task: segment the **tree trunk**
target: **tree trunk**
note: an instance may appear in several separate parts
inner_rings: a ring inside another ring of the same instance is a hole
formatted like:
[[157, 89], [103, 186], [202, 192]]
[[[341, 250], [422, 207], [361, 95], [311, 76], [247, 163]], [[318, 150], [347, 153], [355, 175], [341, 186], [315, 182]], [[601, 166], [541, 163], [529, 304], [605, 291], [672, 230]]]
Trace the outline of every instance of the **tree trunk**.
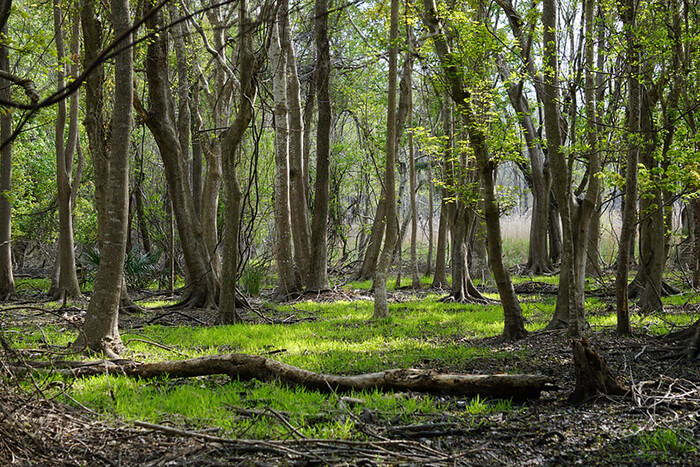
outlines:
[[369, 240], [362, 263], [356, 275], [357, 280], [373, 279], [379, 254], [381, 250], [382, 240], [384, 236], [385, 222], [385, 192], [382, 188], [374, 217]]
[[[330, 94], [330, 49], [328, 33], [328, 0], [316, 0], [314, 12], [314, 33], [316, 52], [316, 64], [314, 72], [314, 88], [317, 94], [318, 106], [318, 119], [316, 139], [316, 175], [314, 197], [313, 223], [311, 231], [311, 274], [308, 285], [309, 289], [318, 291], [328, 289], [327, 260], [328, 241], [327, 236], [327, 228], [329, 212], [330, 193], [330, 137], [332, 120]], [[308, 167], [305, 167], [305, 175], [304, 180], [308, 180]]]
[[639, 60], [640, 51], [634, 30], [636, 26], [636, 3], [632, 0], [625, 0], [625, 8], [621, 14], [626, 33], [627, 60], [629, 76], [628, 81], [628, 146], [626, 160], [626, 171], [624, 201], [620, 234], [616, 276], [617, 330], [618, 334], [625, 336], [631, 335], [629, 311], [628, 279], [630, 258], [633, 254], [631, 242], [634, 236], [637, 210], [637, 166], [639, 155], [639, 145], [637, 140], [640, 129], [640, 84], [638, 78], [640, 69]]
[[509, 340], [523, 338], [526, 334], [521, 309], [507, 270], [503, 264], [500, 228], [500, 214], [495, 196], [493, 174], [496, 166], [490, 157], [482, 122], [477, 121], [472, 105], [472, 96], [465, 87], [460, 72], [452, 59], [452, 55], [437, 16], [437, 8], [433, 0], [424, 0], [426, 15], [426, 24], [433, 37], [433, 42], [453, 100], [458, 107], [469, 137], [469, 142], [475, 158], [477, 167], [480, 173], [488, 239], [489, 261], [496, 283], [504, 311], [504, 326], [503, 337]]
[[503, 57], [499, 56], [497, 61], [501, 79], [508, 84], [506, 89], [512, 106], [516, 113], [524, 136], [530, 158], [531, 180], [531, 189], [533, 200], [532, 215], [530, 225], [527, 272], [534, 275], [552, 272], [553, 268], [547, 249], [547, 230], [549, 223], [549, 217], [551, 185], [551, 177], [547, 167], [545, 155], [538, 137], [529, 103], [523, 94], [523, 81], [514, 84], [510, 82], [512, 73]]
[[[639, 304], [641, 313], [650, 313], [664, 310], [661, 298], [663, 294], [663, 273], [666, 260], [665, 249], [665, 237], [664, 206], [662, 192], [660, 185], [661, 180], [654, 178], [649, 185], [651, 191], [641, 196], [639, 206], [639, 267], [638, 274], [630, 288], [629, 295], [633, 295], [632, 289], [637, 286], [641, 291]], [[640, 131], [643, 135], [643, 140], [639, 155], [639, 162], [648, 169], [651, 178], [660, 166], [654, 153], [657, 146], [655, 139], [655, 126], [653, 122], [653, 110], [648, 91], [645, 87], [641, 90], [640, 111]]]
[[598, 115], [595, 91], [596, 82], [594, 74], [594, 8], [596, 4], [595, 0], [586, 0], [585, 5], [584, 25], [585, 31], [585, 82], [584, 97], [585, 101], [587, 153], [588, 163], [586, 178], [587, 184], [585, 195], [581, 201], [576, 204], [577, 210], [575, 214], [573, 227], [574, 241], [574, 279], [573, 283], [576, 308], [575, 316], [579, 330], [585, 323], [584, 310], [586, 266], [588, 258], [588, 250], [591, 234], [591, 224], [598, 210], [598, 204], [600, 196], [600, 179], [599, 174], [601, 169], [598, 130], [600, 120]]
[[279, 8], [272, 38], [270, 58], [273, 71], [273, 84], [275, 139], [275, 183], [274, 187], [275, 203], [275, 259], [278, 276], [278, 282], [275, 294], [279, 299], [285, 299], [294, 293], [298, 292], [298, 285], [295, 275], [293, 256], [289, 196], [289, 115], [286, 73], [287, 67], [287, 56], [283, 46], [284, 26], [288, 12], [283, 8]]
[[[15, 292], [15, 286], [12, 267], [11, 229], [11, 204], [8, 197], [12, 189], [12, 145], [9, 140], [13, 132], [12, 127], [13, 113], [8, 110], [0, 113], [0, 141], [2, 148], [0, 152], [0, 300], [4, 300]], [[10, 72], [10, 66], [7, 46], [0, 43], [0, 70]], [[11, 96], [9, 81], [0, 77], [0, 98], [9, 101]], [[7, 28], [5, 24], [2, 30], [3, 35], [7, 36]]]
[[563, 322], [567, 324], [570, 335], [577, 336], [581, 333], [581, 317], [577, 308], [575, 293], [575, 262], [571, 182], [567, 161], [562, 147], [563, 141], [560, 125], [558, 66], [557, 54], [556, 21], [557, 13], [555, 0], [544, 0], [542, 9], [544, 55], [543, 104], [548, 158], [550, 162], [555, 197], [561, 220], [562, 236], [561, 271], [555, 314], [547, 328], [560, 327]]
[[[80, 291], [75, 261], [72, 213], [72, 193], [73, 189], [71, 181], [73, 161], [78, 139], [78, 106], [79, 94], [75, 93], [69, 98], [70, 106], [70, 118], [67, 143], [65, 139], [66, 107], [65, 99], [57, 104], [57, 116], [55, 124], [55, 140], [57, 183], [57, 197], [59, 224], [57, 263], [57, 283], [52, 285], [52, 290], [50, 294], [53, 299], [76, 297], [80, 295]], [[54, 1], [54, 17], [55, 39], [57, 51], [58, 72], [57, 89], [63, 89], [65, 85], [65, 51], [63, 29], [64, 16], [59, 3]], [[74, 63], [71, 67], [71, 76], [77, 76], [77, 61], [79, 50], [79, 23], [76, 16], [72, 29], [71, 48]]]
[[448, 220], [448, 205], [443, 197], [441, 203], [436, 250], [436, 257], [435, 270], [431, 287], [438, 289], [445, 289], [449, 287], [449, 283], [447, 279], [446, 268], [447, 244]]
[[[98, 174], [102, 180], [107, 180], [107, 196], [102, 207], [105, 214], [99, 218], [107, 223], [103, 229], [104, 236], [101, 248], [101, 257], [96, 276], [94, 289], [82, 327], [83, 331], [74, 345], [77, 348], [84, 347], [91, 351], [102, 352], [109, 356], [115, 355], [123, 348], [118, 328], [118, 316], [123, 278], [123, 272], [125, 253], [129, 187], [129, 151], [132, 116], [133, 67], [132, 48], [128, 47], [121, 51], [114, 59], [114, 78], [115, 85], [109, 145], [108, 174]], [[127, 0], [111, 0], [115, 36], [119, 37], [130, 28], [130, 12]], [[94, 21], [94, 4], [87, 1], [83, 8], [83, 20]], [[94, 38], [85, 33], [86, 41]], [[125, 42], [130, 41], [130, 36], [126, 36]], [[86, 51], [86, 60], [90, 59], [89, 55]]]
[[[409, 180], [409, 192], [411, 225], [410, 250], [410, 261], [411, 287], [414, 289], [422, 289], [420, 278], [417, 257], [418, 216], [416, 198], [417, 190], [414, 147], [413, 140], [413, 131], [410, 131], [408, 135]], [[409, 98], [410, 107], [409, 108], [409, 121], [412, 121], [413, 106], [412, 103], [412, 92]], [[429, 214], [432, 216], [432, 212]]]
[[[204, 233], [194, 205], [194, 200], [189, 182], [189, 172], [186, 165], [187, 148], [182, 148], [179, 140], [170, 85], [168, 58], [167, 34], [157, 34], [148, 45], [145, 65], [150, 101], [146, 122], [156, 141], [164, 164], [169, 193], [172, 203], [187, 272], [186, 295], [180, 305], [191, 307], [197, 306], [212, 307], [216, 306], [219, 292], [219, 283], [210, 264], [210, 254], [203, 240]], [[161, 13], [157, 13], [148, 19], [147, 28], [153, 32], [162, 22]]]
[[239, 109], [233, 124], [222, 134], [222, 147], [224, 151], [223, 166], [226, 175], [224, 184], [226, 200], [225, 223], [223, 242], [224, 258], [218, 321], [222, 324], [230, 324], [242, 321], [236, 310], [237, 302], [236, 292], [239, 255], [239, 235], [241, 192], [236, 171], [235, 159], [245, 133], [253, 116], [253, 108], [257, 94], [257, 76], [264, 61], [253, 54], [253, 25], [249, 15], [247, 0], [239, 0], [239, 31], [238, 41], [240, 49], [238, 66], [240, 89]]
[[428, 181], [427, 185], [428, 193], [428, 216], [427, 220], [428, 230], [428, 248], [426, 262], [425, 276], [428, 277], [432, 274], [433, 250], [434, 240], [434, 191], [432, 169], [432, 160], [429, 156], [428, 161]]
[[391, 0], [389, 39], [389, 49], [387, 117], [386, 166], [385, 165], [384, 188], [385, 210], [385, 237], [383, 249], [375, 273], [374, 307], [373, 318], [387, 318], [389, 315], [387, 293], [387, 277], [393, 257], [394, 250], [398, 235], [397, 228], [395, 190], [395, 168], [397, 153], [397, 108], [396, 104], [397, 96], [398, 54], [398, 27], [399, 5], [398, 0]]
[[295, 214], [290, 217], [296, 271], [303, 287], [308, 285], [312, 271], [311, 260], [311, 229], [309, 214], [307, 184], [304, 178], [305, 171], [304, 164], [304, 123], [298, 74], [290, 23], [289, 0], [282, 0], [279, 5], [280, 12], [284, 13], [280, 17], [280, 39], [282, 52], [286, 57], [286, 87], [288, 111], [289, 157], [289, 202], [290, 210]]

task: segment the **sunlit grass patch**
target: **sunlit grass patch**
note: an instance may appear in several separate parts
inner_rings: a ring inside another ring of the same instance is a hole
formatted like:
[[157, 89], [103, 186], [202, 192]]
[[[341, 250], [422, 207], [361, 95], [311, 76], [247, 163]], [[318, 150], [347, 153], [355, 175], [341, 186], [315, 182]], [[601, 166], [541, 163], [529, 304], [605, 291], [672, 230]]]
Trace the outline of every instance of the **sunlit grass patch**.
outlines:
[[28, 292], [41, 293], [47, 293], [50, 287], [51, 283], [50, 278], [38, 278], [20, 277], [15, 278], [15, 287], [16, 291], [24, 293]]

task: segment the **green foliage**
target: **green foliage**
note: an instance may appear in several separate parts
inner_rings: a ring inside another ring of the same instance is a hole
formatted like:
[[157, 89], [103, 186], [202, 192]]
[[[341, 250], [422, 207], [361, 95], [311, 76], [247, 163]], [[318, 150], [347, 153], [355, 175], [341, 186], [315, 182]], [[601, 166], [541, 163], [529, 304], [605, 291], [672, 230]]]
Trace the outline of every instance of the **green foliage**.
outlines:
[[[154, 251], [147, 253], [140, 253], [137, 247], [133, 247], [125, 256], [124, 271], [125, 280], [129, 288], [138, 290], [145, 289], [156, 280], [159, 273], [158, 264], [160, 257], [160, 252]], [[85, 280], [92, 282], [101, 258], [99, 249], [95, 247], [89, 247], [84, 252], [82, 256], [82, 261], [85, 266]]]
[[240, 278], [240, 283], [245, 293], [254, 297], [258, 296], [265, 286], [269, 286], [271, 275], [268, 267], [262, 266], [250, 266], [244, 270]]
[[149, 253], [140, 253], [137, 247], [133, 247], [127, 254], [125, 260], [124, 271], [126, 283], [129, 288], [139, 290], [148, 288], [149, 285], [155, 281], [159, 272], [157, 265], [160, 258], [160, 253], [154, 250]]
[[[637, 441], [642, 450], [642, 456], [651, 459], [670, 461], [676, 459], [684, 453], [689, 453], [697, 451], [697, 447], [694, 443], [694, 433], [682, 430], [676, 431], [666, 428], [658, 428], [652, 431], [639, 433], [636, 438]], [[661, 454], [661, 458], [656, 454]]]

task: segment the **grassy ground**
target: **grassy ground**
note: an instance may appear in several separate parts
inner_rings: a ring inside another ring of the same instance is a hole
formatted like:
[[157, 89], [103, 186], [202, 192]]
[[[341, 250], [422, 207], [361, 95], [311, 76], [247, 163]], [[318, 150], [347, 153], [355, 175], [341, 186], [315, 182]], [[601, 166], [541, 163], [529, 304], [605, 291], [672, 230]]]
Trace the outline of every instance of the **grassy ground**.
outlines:
[[[444, 371], [485, 373], [554, 372], [568, 359], [566, 338], [558, 337], [565, 349], [541, 356], [539, 340], [527, 346], [505, 344], [496, 339], [502, 328], [502, 311], [500, 307], [439, 302], [440, 294], [395, 290], [388, 320], [371, 320], [370, 282], [347, 283], [335, 296], [319, 301], [301, 301], [279, 306], [262, 302], [261, 311], [279, 324], [245, 324], [222, 326], [147, 324], [155, 317], [167, 313], [160, 308], [167, 302], [141, 302], [148, 311], [123, 318], [122, 337], [128, 349], [122, 357], [140, 361], [154, 361], [235, 352], [263, 355], [312, 371], [341, 374], [357, 374], [402, 367], [430, 368]], [[136, 420], [192, 430], [203, 430], [225, 437], [262, 439], [315, 438], [366, 440], [372, 437], [358, 425], [382, 426], [386, 436], [391, 427], [419, 426], [427, 420], [449, 420], [465, 429], [473, 430], [498, 417], [518, 417], [526, 409], [509, 401], [466, 400], [438, 395], [401, 394], [372, 391], [344, 395], [328, 394], [255, 381], [237, 381], [224, 376], [141, 381], [118, 376], [100, 376], [75, 380], [43, 375], [39, 383], [48, 397], [90, 409], [108, 419]], [[17, 348], [60, 353], [53, 358], [65, 358], [65, 347], [78, 334], [71, 322], [79, 319], [80, 311], [67, 311], [61, 319], [42, 320], [40, 312], [4, 313], [3, 336]], [[629, 437], [639, 453], [634, 457], [662, 461], [679, 453], [696, 452], [697, 444], [687, 440], [681, 429], [665, 432], [662, 427], [645, 427]], [[636, 332], [651, 335], [663, 334], [697, 320], [698, 295], [692, 292], [666, 299], [671, 313], [632, 317]], [[541, 332], [553, 313], [554, 296], [529, 295], [521, 297], [528, 328], [546, 343], [552, 340]], [[594, 333], [606, 333], [616, 322], [610, 298], [588, 298], [587, 313]], [[518, 279], [522, 281], [553, 282], [551, 277]], [[58, 309], [60, 303], [41, 303], [44, 308]], [[198, 318], [213, 321], [211, 314], [202, 311]], [[628, 434], [635, 432], [632, 421], [626, 423]], [[42, 284], [28, 283], [24, 287], [40, 288]]]

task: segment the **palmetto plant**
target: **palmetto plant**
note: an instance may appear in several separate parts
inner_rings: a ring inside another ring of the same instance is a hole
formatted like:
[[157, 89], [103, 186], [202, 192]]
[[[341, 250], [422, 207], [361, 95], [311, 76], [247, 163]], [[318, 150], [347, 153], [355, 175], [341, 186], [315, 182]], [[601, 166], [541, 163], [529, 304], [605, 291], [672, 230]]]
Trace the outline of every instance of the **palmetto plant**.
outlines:
[[[147, 288], [156, 278], [158, 271], [157, 265], [160, 258], [160, 252], [154, 251], [147, 253], [140, 253], [135, 246], [127, 254], [125, 258], [124, 272], [126, 283], [129, 288], [138, 290]], [[94, 275], [100, 262], [100, 251], [95, 247], [87, 248], [83, 255], [83, 261], [86, 271], [86, 281], [90, 282], [94, 279]]]

